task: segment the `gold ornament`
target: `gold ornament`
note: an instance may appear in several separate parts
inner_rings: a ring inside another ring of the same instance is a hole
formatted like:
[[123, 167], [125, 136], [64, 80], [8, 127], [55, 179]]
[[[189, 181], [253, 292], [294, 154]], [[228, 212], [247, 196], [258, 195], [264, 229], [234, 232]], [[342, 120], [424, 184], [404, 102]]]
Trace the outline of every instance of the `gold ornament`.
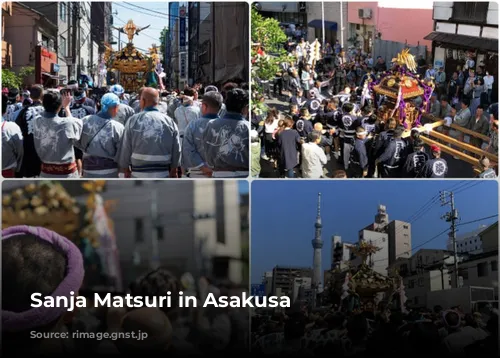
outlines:
[[388, 88], [389, 87], [393, 87], [395, 84], [395, 80], [393, 79], [389, 79], [387, 83]]

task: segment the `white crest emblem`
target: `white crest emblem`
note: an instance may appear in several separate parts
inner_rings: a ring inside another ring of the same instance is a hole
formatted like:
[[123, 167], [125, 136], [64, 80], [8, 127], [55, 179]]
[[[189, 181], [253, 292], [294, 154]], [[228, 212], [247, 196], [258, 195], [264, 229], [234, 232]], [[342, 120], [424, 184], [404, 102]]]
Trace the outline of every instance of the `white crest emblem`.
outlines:
[[342, 122], [345, 128], [348, 128], [352, 125], [353, 121], [352, 117], [347, 115], [342, 117]]
[[320, 102], [317, 100], [313, 100], [312, 102], [311, 100], [310, 107], [312, 111], [317, 111], [320, 107]]
[[446, 170], [446, 165], [444, 162], [440, 161], [437, 161], [433, 163], [432, 167], [432, 171], [435, 176], [442, 176], [445, 174]]
[[300, 119], [296, 122], [296, 130], [300, 132], [302, 132], [304, 129], [304, 120]]

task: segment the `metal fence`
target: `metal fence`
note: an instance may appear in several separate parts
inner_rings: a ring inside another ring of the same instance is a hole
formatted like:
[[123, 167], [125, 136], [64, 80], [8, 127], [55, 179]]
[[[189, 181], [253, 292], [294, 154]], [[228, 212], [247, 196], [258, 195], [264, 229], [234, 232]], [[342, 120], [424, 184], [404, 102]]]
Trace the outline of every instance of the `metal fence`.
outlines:
[[419, 45], [415, 46], [409, 45], [407, 43], [397, 42], [385, 40], [376, 39], [374, 45], [374, 59], [380, 56], [384, 59], [388, 66], [393, 58], [405, 48], [409, 48], [411, 53], [417, 58], [421, 55], [427, 60], [428, 55], [427, 50], [427, 46], [423, 45]]

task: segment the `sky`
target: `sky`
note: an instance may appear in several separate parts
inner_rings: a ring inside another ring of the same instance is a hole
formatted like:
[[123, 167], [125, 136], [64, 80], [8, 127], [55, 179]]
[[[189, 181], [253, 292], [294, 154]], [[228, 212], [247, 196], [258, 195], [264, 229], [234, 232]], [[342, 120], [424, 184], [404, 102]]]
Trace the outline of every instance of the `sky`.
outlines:
[[[330, 268], [331, 236], [340, 234], [343, 242], [357, 242], [359, 231], [373, 222], [379, 204], [386, 205], [390, 220], [408, 220], [435, 196], [442, 190], [453, 190], [455, 194], [455, 203], [462, 223], [498, 214], [498, 183], [494, 181], [405, 181], [377, 181], [362, 180], [336, 181], [280, 180], [278, 181], [253, 181], [251, 190], [251, 283], [260, 283], [262, 275], [277, 265], [291, 265], [312, 267], [313, 251], [311, 241], [314, 237], [314, 224], [316, 216], [317, 198], [318, 191], [322, 193], [322, 238], [324, 242], [322, 257], [323, 271]], [[412, 222], [412, 249], [449, 228], [449, 224], [440, 217], [449, 210], [449, 206], [443, 208], [438, 201], [418, 219]], [[497, 217], [459, 227], [458, 235], [475, 230], [482, 224], [487, 225], [497, 221]], [[446, 249], [447, 233], [420, 248]]]
[[[134, 44], [137, 49], [148, 50], [153, 43], [160, 46], [160, 35], [161, 31], [164, 27], [168, 27], [168, 2], [112, 2], [112, 7], [114, 23], [114, 27], [121, 27], [127, 23], [131, 18], [137, 27], [144, 27], [151, 24], [149, 28], [144, 30], [134, 37]], [[128, 42], [126, 34], [121, 34], [122, 48]], [[118, 31], [114, 29], [113, 34], [115, 36], [114, 41], [117, 42]], [[117, 50], [117, 44], [113, 47]]]

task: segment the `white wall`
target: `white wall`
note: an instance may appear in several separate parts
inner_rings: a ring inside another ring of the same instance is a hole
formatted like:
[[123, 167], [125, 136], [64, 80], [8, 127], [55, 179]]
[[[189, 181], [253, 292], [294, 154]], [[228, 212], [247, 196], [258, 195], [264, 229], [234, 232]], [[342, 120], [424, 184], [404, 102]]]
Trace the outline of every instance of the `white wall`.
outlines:
[[389, 243], [388, 234], [385, 233], [366, 230], [362, 230], [360, 233], [360, 242], [363, 241], [370, 243], [378, 247], [380, 250], [375, 253], [371, 258], [369, 262], [373, 264], [372, 269], [377, 272], [381, 274], [386, 275], [389, 264]]
[[437, 269], [432, 271], [427, 271], [421, 274], [409, 276], [404, 278], [405, 292], [408, 299], [413, 305], [422, 306], [427, 306], [426, 297], [427, 292], [442, 290], [444, 285], [445, 290], [451, 288], [450, 281], [450, 275], [445, 269], [443, 273]]

